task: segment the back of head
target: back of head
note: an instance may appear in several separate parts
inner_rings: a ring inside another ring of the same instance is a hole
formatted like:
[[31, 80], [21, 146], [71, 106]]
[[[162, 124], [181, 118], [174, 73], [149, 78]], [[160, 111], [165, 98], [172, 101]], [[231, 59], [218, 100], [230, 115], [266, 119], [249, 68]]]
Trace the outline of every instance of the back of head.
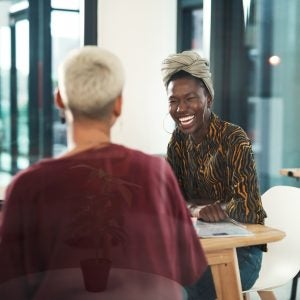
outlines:
[[113, 103], [116, 98], [121, 94], [125, 80], [124, 71], [121, 62], [118, 57], [106, 49], [96, 46], [85, 46], [81, 48], [71, 51], [59, 68], [58, 79], [58, 83], [63, 103], [67, 109], [70, 109], [75, 117], [82, 117], [96, 119], [105, 117], [103, 113], [106, 107]]

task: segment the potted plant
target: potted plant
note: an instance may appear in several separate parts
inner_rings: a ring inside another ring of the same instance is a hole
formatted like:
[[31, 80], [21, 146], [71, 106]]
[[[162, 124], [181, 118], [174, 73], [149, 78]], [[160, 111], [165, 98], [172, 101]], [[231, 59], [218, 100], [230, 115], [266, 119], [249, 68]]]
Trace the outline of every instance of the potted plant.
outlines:
[[125, 206], [131, 206], [132, 202], [132, 197], [130, 188], [139, 186], [108, 174], [101, 170], [84, 165], [80, 165], [75, 168], [89, 168], [89, 174], [86, 178], [84, 185], [84, 195], [81, 195], [79, 202], [70, 224], [66, 241], [69, 245], [82, 248], [92, 248], [94, 252], [94, 256], [80, 261], [85, 287], [87, 291], [98, 292], [105, 290], [112, 262], [111, 253], [111, 247], [125, 243], [127, 234], [123, 222], [123, 211]]

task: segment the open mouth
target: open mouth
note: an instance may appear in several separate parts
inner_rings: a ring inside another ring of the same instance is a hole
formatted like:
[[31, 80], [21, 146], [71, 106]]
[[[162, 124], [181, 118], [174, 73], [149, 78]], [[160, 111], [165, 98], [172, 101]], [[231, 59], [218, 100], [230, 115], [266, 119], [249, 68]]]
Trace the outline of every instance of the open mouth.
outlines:
[[195, 115], [189, 115], [191, 116], [187, 116], [178, 118], [179, 121], [181, 126], [186, 126], [190, 125], [193, 121], [195, 117]]

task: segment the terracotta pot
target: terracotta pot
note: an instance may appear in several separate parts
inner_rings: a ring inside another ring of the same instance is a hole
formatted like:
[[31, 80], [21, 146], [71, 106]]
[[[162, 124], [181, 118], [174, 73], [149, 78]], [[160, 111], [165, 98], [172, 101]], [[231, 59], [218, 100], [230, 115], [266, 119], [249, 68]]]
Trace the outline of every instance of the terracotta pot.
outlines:
[[84, 284], [87, 291], [92, 292], [100, 292], [105, 290], [107, 286], [108, 279], [111, 266], [111, 261], [107, 259], [87, 259], [80, 262], [82, 274], [83, 274]]

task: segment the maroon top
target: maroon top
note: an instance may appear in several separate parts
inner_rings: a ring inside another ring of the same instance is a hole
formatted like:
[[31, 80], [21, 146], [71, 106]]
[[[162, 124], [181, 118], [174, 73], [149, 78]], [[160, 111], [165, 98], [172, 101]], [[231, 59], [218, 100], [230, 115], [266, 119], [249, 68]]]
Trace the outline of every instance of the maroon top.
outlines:
[[208, 266], [195, 232], [175, 177], [168, 164], [164, 159], [153, 156], [115, 144], [111, 144], [103, 148], [89, 150], [69, 157], [44, 160], [17, 174], [8, 188], [5, 199], [1, 232], [0, 255], [0, 283], [23, 276], [22, 290], [9, 291], [17, 295], [30, 294], [32, 299], [43, 287], [46, 276], [33, 279], [28, 275], [54, 269], [78, 267], [82, 259], [106, 256], [111, 259], [113, 267], [139, 270], [164, 276], [185, 285], [195, 282]]

